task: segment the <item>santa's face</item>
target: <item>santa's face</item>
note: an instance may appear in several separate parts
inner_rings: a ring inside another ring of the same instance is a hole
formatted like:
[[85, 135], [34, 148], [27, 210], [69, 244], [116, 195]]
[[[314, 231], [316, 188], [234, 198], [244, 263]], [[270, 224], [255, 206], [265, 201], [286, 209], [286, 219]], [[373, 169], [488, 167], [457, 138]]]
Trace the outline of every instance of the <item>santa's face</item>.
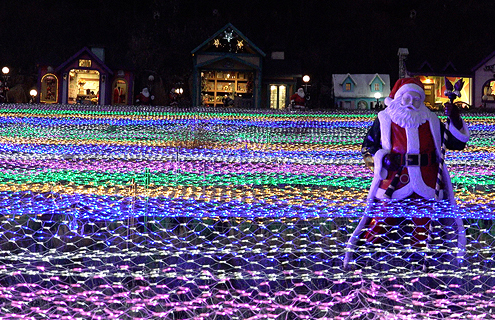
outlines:
[[418, 92], [412, 91], [406, 91], [401, 97], [401, 105], [405, 108], [409, 109], [410, 110], [418, 110], [422, 103], [420, 94]]
[[417, 127], [422, 124], [427, 120], [429, 111], [424, 104], [420, 94], [414, 91], [407, 91], [400, 96], [395, 98], [390, 104], [387, 108], [386, 111], [390, 116], [393, 122], [404, 128], [412, 128]]

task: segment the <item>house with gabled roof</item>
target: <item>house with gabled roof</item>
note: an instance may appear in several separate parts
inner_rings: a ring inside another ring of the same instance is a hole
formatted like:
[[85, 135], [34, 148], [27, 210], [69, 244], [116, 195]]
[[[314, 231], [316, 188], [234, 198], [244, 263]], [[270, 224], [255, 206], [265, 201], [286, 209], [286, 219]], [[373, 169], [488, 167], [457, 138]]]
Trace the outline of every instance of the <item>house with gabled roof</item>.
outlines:
[[445, 60], [443, 55], [434, 55], [429, 57], [428, 60], [417, 60], [418, 63], [413, 62], [408, 64], [407, 71], [408, 76], [419, 78], [425, 87], [425, 103], [435, 104], [437, 109], [449, 99], [445, 95], [445, 77], [452, 83], [460, 79], [464, 82], [460, 97], [454, 102], [464, 108], [482, 109], [495, 110], [495, 50], [485, 56], [487, 47], [477, 50], [467, 57], [463, 56], [454, 63], [451, 59]]
[[228, 23], [192, 51], [193, 61], [193, 92], [192, 97], [193, 105], [220, 106], [230, 106], [237, 100], [241, 107], [256, 107], [261, 105], [262, 62], [266, 54], [230, 23]]
[[473, 72], [473, 81], [472, 85], [473, 91], [473, 106], [480, 107], [493, 110], [495, 107], [495, 50], [470, 70]]
[[112, 104], [133, 104], [133, 93], [134, 77], [132, 72], [124, 70], [113, 70], [105, 64], [105, 52], [103, 48], [92, 48], [84, 47], [57, 67], [45, 66], [40, 66], [38, 85], [40, 93], [39, 98], [40, 103], [83, 104], [109, 105]]
[[455, 100], [456, 103], [465, 104], [471, 104], [472, 75], [466, 72], [461, 71], [453, 62], [449, 60], [437, 59], [424, 60], [420, 63], [417, 64], [419, 68], [411, 68], [412, 64], [408, 64], [407, 75], [413, 77], [417, 78], [423, 83], [425, 90], [425, 105], [434, 110], [438, 110], [445, 102], [449, 101], [449, 98], [445, 96], [445, 78], [449, 79], [449, 81], [453, 83], [462, 78], [464, 82], [463, 88], [461, 91], [461, 97]]
[[284, 56], [285, 52], [274, 44], [271, 54], [267, 55], [234, 26], [229, 22], [191, 52], [194, 66], [192, 96], [193, 106], [225, 107], [232, 106], [243, 108], [262, 108], [283, 109], [288, 105], [290, 96], [297, 90], [298, 81], [302, 79], [301, 65], [299, 60]]
[[390, 93], [390, 76], [387, 74], [348, 74], [333, 74], [332, 78], [333, 82], [333, 95], [336, 106], [340, 109], [375, 109], [378, 103], [383, 108], [383, 101]]

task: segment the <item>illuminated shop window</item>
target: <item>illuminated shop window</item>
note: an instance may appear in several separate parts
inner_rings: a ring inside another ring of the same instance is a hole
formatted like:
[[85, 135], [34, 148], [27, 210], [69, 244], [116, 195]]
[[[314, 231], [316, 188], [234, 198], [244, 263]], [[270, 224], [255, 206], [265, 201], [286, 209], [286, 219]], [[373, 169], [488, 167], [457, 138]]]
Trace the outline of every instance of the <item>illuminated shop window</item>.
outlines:
[[127, 97], [128, 87], [127, 82], [123, 79], [116, 79], [113, 84], [112, 89], [113, 87], [112, 96], [112, 104], [127, 104]]
[[270, 85], [270, 108], [275, 109], [283, 109], [285, 108], [286, 98], [286, 85]]
[[495, 80], [493, 79], [488, 81], [487, 81], [483, 87], [483, 93], [482, 100], [485, 102], [495, 102]]
[[[201, 91], [203, 104], [206, 106], [223, 106], [225, 102], [230, 103], [237, 101], [242, 104], [241, 100], [243, 99], [252, 97], [252, 80], [254, 76], [252, 72], [237, 72], [233, 70], [224, 70], [220, 71], [208, 70], [203, 70], [201, 73]], [[227, 97], [231, 100], [226, 99]]]
[[47, 74], [42, 77], [41, 83], [40, 102], [43, 103], [56, 103], [58, 100], [58, 79], [55, 75], [51, 74]]
[[97, 70], [77, 69], [72, 69], [69, 71], [68, 88], [68, 103], [71, 104], [77, 103], [82, 104], [98, 104], [100, 89], [100, 74]]
[[80, 59], [79, 62], [79, 67], [91, 67], [92, 62], [90, 61], [92, 60], [86, 59]]

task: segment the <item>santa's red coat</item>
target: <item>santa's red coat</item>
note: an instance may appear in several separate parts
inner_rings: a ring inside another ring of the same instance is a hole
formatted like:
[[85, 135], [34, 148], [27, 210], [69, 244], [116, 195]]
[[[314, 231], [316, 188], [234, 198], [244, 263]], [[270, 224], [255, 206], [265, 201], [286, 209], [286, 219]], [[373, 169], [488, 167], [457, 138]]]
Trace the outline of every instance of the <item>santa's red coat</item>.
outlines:
[[[432, 112], [428, 112], [427, 121], [418, 128], [402, 128], [392, 122], [390, 115], [385, 110], [380, 112], [372, 127], [369, 131], [363, 143], [362, 150], [364, 156], [369, 155], [373, 156], [374, 170], [374, 175], [368, 198], [384, 198], [384, 192], [389, 183], [391, 178], [397, 172], [389, 172], [382, 167], [382, 161], [384, 156], [389, 153], [428, 154], [435, 151], [438, 160], [440, 159], [443, 134], [445, 129], [437, 116]], [[409, 181], [398, 185], [391, 198], [402, 199], [409, 197], [414, 193], [425, 199], [435, 198], [436, 171], [439, 169], [432, 165], [424, 167], [419, 166], [405, 167], [403, 173], [409, 175]], [[451, 126], [447, 132], [448, 138], [446, 145], [447, 149], [462, 150], [469, 138], [469, 132], [464, 122], [461, 130]], [[453, 201], [453, 193], [449, 175], [445, 164], [443, 168], [444, 197]]]
[[299, 94], [295, 93], [290, 98], [291, 101], [294, 101], [295, 105], [304, 107], [306, 102], [305, 98], [300, 96]]
[[137, 96], [136, 101], [137, 103], [143, 105], [149, 105], [151, 103], [151, 99], [150, 96], [146, 96], [142, 93], [141, 93]]

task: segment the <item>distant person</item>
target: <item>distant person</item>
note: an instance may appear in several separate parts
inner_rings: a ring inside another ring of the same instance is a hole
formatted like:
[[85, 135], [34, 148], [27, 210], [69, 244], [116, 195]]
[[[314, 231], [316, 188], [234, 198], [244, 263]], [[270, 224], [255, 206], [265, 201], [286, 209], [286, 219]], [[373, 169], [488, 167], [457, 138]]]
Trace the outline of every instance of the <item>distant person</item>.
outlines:
[[229, 107], [229, 106], [233, 106], [234, 104], [234, 100], [228, 96], [226, 96], [223, 98], [223, 102], [224, 106]]

